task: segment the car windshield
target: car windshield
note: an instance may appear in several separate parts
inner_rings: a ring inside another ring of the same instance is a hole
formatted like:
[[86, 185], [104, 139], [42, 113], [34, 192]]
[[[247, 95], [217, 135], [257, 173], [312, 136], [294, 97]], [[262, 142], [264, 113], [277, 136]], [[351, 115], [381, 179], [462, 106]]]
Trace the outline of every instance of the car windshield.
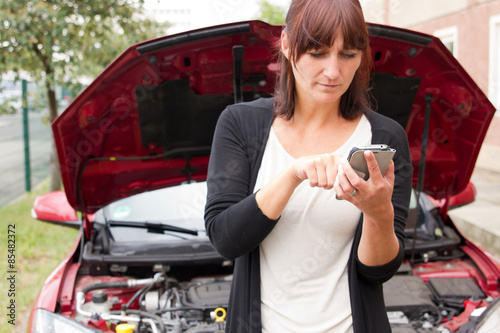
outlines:
[[204, 210], [206, 198], [206, 182], [199, 182], [179, 185], [142, 193], [113, 202], [96, 212], [94, 219], [94, 235], [91, 246], [83, 256], [87, 261], [105, 261], [114, 262], [118, 258], [127, 257], [126, 261], [139, 260], [150, 257], [160, 257], [178, 261], [193, 260], [193, 256], [211, 260], [216, 259], [220, 261], [220, 257], [213, 248], [205, 232], [204, 219]]
[[170, 187], [142, 193], [116, 201], [108, 205], [96, 213], [96, 222], [101, 223], [105, 221], [132, 222], [145, 222], [171, 225], [188, 229], [199, 230], [204, 230], [203, 216], [206, 197], [206, 182], [199, 182]]

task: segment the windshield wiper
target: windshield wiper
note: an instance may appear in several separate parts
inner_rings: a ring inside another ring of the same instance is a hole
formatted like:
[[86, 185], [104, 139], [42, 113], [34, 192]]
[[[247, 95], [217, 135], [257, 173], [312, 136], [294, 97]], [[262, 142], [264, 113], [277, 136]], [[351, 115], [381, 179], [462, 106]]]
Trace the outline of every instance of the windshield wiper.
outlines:
[[164, 231], [177, 232], [198, 236], [198, 231], [196, 230], [188, 229], [167, 224], [162, 224], [161, 222], [135, 221], [127, 221], [119, 220], [121, 221], [113, 220], [107, 220], [107, 224], [110, 226], [124, 227], [143, 228], [147, 228], [149, 232], [159, 233], [163, 233]]

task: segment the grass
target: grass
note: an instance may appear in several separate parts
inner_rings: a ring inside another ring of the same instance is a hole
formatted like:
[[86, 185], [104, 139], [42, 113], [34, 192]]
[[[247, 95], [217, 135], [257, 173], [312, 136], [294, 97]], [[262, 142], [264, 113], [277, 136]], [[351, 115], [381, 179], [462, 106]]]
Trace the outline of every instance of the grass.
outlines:
[[[0, 208], [1, 229], [0, 234], [0, 268], [0, 309], [0, 332], [12, 332], [14, 328], [20, 333], [19, 327], [25, 327], [29, 314], [29, 310], [45, 280], [51, 272], [68, 253], [73, 247], [77, 238], [78, 230], [39, 221], [31, 218], [31, 208], [36, 197], [48, 191], [48, 180], [13, 204]], [[14, 327], [7, 322], [10, 318], [6, 316], [6, 309], [12, 297], [8, 297], [10, 285], [7, 280], [8, 260], [8, 225], [15, 225], [15, 281], [16, 326]]]

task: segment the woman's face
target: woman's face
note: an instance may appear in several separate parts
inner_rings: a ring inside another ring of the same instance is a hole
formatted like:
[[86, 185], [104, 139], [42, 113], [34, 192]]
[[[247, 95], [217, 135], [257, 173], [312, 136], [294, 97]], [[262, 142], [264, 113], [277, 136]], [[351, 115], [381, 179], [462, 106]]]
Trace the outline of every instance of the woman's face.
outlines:
[[[361, 62], [362, 54], [362, 50], [348, 50], [344, 49], [343, 35], [339, 34], [335, 39], [334, 45], [329, 48], [324, 48], [316, 50], [309, 50], [298, 59], [292, 66], [294, 76], [298, 102], [314, 103], [315, 102], [331, 104], [332, 103], [338, 106], [341, 97], [348, 89]], [[282, 50], [289, 60], [289, 51], [286, 38], [286, 34], [282, 34]]]

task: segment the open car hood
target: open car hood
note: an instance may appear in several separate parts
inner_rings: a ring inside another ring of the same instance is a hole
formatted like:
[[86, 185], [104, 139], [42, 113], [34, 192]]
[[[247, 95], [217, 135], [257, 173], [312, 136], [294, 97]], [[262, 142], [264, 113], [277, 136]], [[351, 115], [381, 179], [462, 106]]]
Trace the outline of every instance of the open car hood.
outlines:
[[[225, 106], [235, 102], [235, 95], [246, 101], [271, 95], [279, 68], [275, 60], [274, 48], [281, 32], [281, 26], [272, 26], [259, 21], [251, 21], [212, 27], [146, 41], [130, 47], [105, 69], [52, 124], [64, 186], [69, 203], [78, 210], [90, 213], [115, 200], [141, 192], [190, 181], [205, 181], [213, 132], [218, 116]], [[413, 181], [416, 186], [425, 145], [425, 175], [421, 188], [436, 199], [446, 198], [460, 192], [468, 183], [486, 132], [494, 113], [494, 108], [480, 89], [439, 40], [431, 36], [385, 26], [369, 25], [374, 69], [372, 93], [376, 101], [376, 110], [395, 119], [405, 128], [408, 135], [414, 169]]]

